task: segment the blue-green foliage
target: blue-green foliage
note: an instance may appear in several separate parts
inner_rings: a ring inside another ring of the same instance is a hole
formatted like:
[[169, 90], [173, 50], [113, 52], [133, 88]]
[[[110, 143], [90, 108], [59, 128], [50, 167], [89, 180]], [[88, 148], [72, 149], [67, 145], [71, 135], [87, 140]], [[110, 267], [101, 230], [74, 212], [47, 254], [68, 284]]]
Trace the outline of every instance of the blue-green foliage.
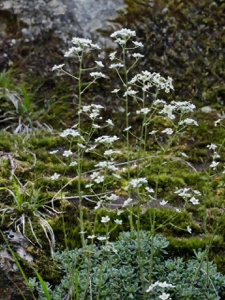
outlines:
[[[152, 246], [152, 238], [149, 232], [141, 231], [139, 232], [125, 232], [121, 233], [117, 241], [100, 246], [94, 244], [83, 248], [60, 252], [55, 254], [55, 261], [60, 264], [64, 274], [60, 284], [52, 290], [49, 288], [52, 299], [57, 300], [66, 299], [70, 300], [75, 299], [85, 299], [118, 300], [134, 299], [138, 300], [145, 299], [158, 299], [161, 294], [165, 292], [170, 294], [171, 299], [200, 300], [210, 299], [211, 300], [222, 299], [219, 295], [225, 291], [225, 277], [217, 271], [215, 264], [197, 259], [185, 261], [181, 258], [167, 258], [168, 254], [166, 250], [169, 243], [163, 236], [156, 235]], [[175, 287], [162, 288], [158, 286], [154, 287], [151, 292], [145, 293], [152, 282], [153, 285], [156, 281], [163, 282], [174, 285]], [[153, 258], [152, 273], [150, 267], [150, 258], [152, 249], [154, 252]], [[46, 299], [39, 286], [39, 300], [44, 300]]]

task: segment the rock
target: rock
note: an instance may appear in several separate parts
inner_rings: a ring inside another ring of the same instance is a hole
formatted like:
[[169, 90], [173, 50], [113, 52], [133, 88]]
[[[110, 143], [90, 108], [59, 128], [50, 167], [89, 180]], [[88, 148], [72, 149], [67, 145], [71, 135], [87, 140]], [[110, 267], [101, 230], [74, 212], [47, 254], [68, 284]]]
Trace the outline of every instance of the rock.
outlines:
[[[99, 28], [104, 29], [109, 25], [108, 19], [111, 19], [117, 16], [116, 10], [124, 8], [123, 0], [38, 0], [34, 1], [26, 0], [6, 0], [0, 2], [0, 38], [1, 42], [0, 51], [0, 71], [7, 69], [14, 63], [23, 63], [24, 67], [29, 65], [28, 71], [37, 71], [43, 75], [48, 65], [56, 64], [56, 59], [51, 60], [52, 56], [59, 52], [61, 57], [64, 52], [68, 47], [68, 43], [74, 36], [90, 38], [99, 40], [99, 35], [96, 30]], [[45, 60], [44, 65], [38, 63], [40, 59]], [[105, 44], [105, 39], [101, 38], [101, 42]]]
[[107, 20], [116, 16], [116, 10], [123, 8], [123, 0], [76, 0], [39, 0], [35, 1], [23, 0], [7, 0], [0, 3], [0, 11], [7, 11], [17, 16], [20, 22], [27, 26], [21, 29], [22, 33], [27, 40], [32, 40], [40, 34], [51, 30], [61, 38], [64, 40], [71, 36], [82, 35], [86, 37], [91, 37], [92, 33], [96, 34], [96, 29], [101, 28], [107, 25]]
[[[25, 283], [24, 279], [20, 271], [17, 266], [13, 257], [9, 250], [7, 246], [2, 246], [0, 252], [0, 299], [9, 300], [13, 299], [15, 300], [19, 300], [23, 299], [20, 291], [22, 291], [26, 299], [33, 299], [33, 298]], [[28, 262], [32, 262], [33, 260], [32, 256], [26, 252], [26, 247], [30, 244], [23, 235], [18, 232], [9, 231], [5, 231], [4, 235], [11, 249], [21, 257]]]

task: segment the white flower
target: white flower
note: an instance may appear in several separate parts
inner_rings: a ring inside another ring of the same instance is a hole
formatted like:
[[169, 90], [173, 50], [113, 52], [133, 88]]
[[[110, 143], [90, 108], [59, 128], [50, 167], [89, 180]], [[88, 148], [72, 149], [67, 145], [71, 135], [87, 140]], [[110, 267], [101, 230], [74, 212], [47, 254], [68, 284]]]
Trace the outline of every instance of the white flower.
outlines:
[[150, 109], [148, 108], [142, 108], [141, 110], [137, 110], [136, 113], [137, 114], [144, 114], [145, 115], [149, 113], [150, 111]]
[[90, 176], [92, 180], [98, 177], [99, 176], [99, 172], [92, 172], [94, 173], [90, 175]]
[[91, 39], [82, 38], [74, 37], [72, 40], [72, 42], [73, 44], [78, 46], [82, 50], [86, 48], [97, 49], [101, 49], [97, 44], [93, 44]]
[[110, 35], [110, 37], [115, 38], [121, 37], [125, 39], [127, 39], [133, 36], [136, 36], [136, 32], [126, 28], [123, 28], [123, 29], [116, 31]]
[[174, 192], [174, 193], [179, 195], [179, 196], [184, 198], [187, 197], [191, 197], [191, 194], [187, 192], [191, 189], [187, 188], [182, 188], [184, 189], [180, 189]]
[[102, 161], [95, 165], [95, 167], [106, 168], [113, 171], [119, 170], [118, 169], [114, 164], [113, 162], [106, 161]]
[[145, 187], [145, 190], [150, 193], [154, 193], [155, 192], [154, 189], [147, 187]]
[[131, 55], [134, 56], [132, 57], [139, 59], [137, 58], [141, 58], [145, 56], [139, 53], [135, 53]]
[[114, 68], [120, 68], [125, 66], [121, 63], [114, 63], [110, 65], [109, 68], [113, 69]]
[[79, 137], [77, 136], [81, 137], [78, 131], [71, 128], [67, 129], [65, 129], [60, 135], [61, 137], [65, 137], [69, 135], [72, 135], [74, 137]]
[[124, 201], [123, 206], [124, 207], [128, 206], [129, 204], [130, 203], [134, 200], [132, 198], [128, 198], [128, 199]]
[[85, 150], [86, 154], [87, 153], [94, 150], [97, 146], [98, 145], [93, 145], [93, 146]]
[[214, 126], [217, 126], [221, 121], [221, 119], [218, 119], [218, 120], [214, 122]]
[[152, 131], [148, 133], [152, 135], [153, 135], [159, 131], [157, 130], [152, 130]]
[[103, 217], [101, 219], [101, 223], [108, 223], [110, 221], [110, 217], [108, 216]]
[[75, 161], [74, 161], [72, 162], [71, 162], [69, 166], [75, 166], [79, 164]]
[[171, 135], [173, 132], [172, 128], [167, 128], [163, 130], [162, 133], [167, 133], [165, 134]]
[[90, 183], [91, 184], [87, 184], [86, 183], [85, 188], [89, 188], [94, 185]]
[[60, 175], [61, 174], [55, 173], [50, 177], [52, 181], [53, 180], [57, 180], [60, 176]]
[[159, 299], [164, 300], [165, 300], [169, 299], [170, 295], [171, 294], [167, 294], [163, 292], [159, 297]]
[[163, 100], [158, 99], [154, 101], [153, 100], [153, 105], [157, 105], [155, 106], [160, 105], [162, 104], [165, 105], [166, 102]]
[[59, 151], [57, 150], [52, 150], [54, 151], [50, 151], [49, 154], [55, 154]]
[[93, 235], [88, 235], [87, 238], [89, 239], [93, 239], [97, 236]]
[[72, 47], [70, 48], [69, 49], [69, 50], [65, 52], [64, 57], [70, 57], [76, 55], [74, 54], [78, 55], [78, 53], [82, 51], [82, 48], [80, 47]]
[[95, 139], [95, 142], [103, 143], [108, 144], [110, 144], [119, 139], [118, 137], [114, 135], [115, 136], [102, 136], [100, 137]]
[[159, 202], [161, 206], [162, 205], [163, 206], [167, 204], [168, 202], [169, 201], [161, 200], [163, 201]]
[[100, 236], [96, 238], [100, 241], [104, 241], [108, 239], [107, 237]]
[[77, 146], [83, 149], [87, 148], [86, 147], [86, 146], [80, 143], [78, 143]]
[[220, 162], [217, 162], [213, 161], [210, 165], [211, 168], [216, 168], [219, 163]]
[[116, 219], [113, 221], [118, 225], [122, 225], [122, 220]]
[[[166, 282], [165, 281], [163, 282], [156, 281], [155, 283], [151, 284], [147, 290], [145, 291], [148, 292], [149, 292], [153, 290], [153, 288], [158, 287], [156, 286], [163, 288], [165, 288], [169, 287], [174, 288], [175, 286], [171, 284], [169, 284]], [[171, 294], [166, 294], [163, 292], [161, 296], [158, 298], [163, 299], [171, 299], [167, 297], [171, 296], [169, 295]]]
[[188, 158], [188, 155], [185, 154], [187, 153], [181, 152], [180, 153], [183, 157]]
[[150, 285], [148, 289], [145, 291], [148, 293], [153, 290], [153, 288], [156, 286]]
[[96, 206], [94, 208], [95, 210], [99, 208], [100, 208], [101, 204], [102, 204], [102, 200], [98, 201]]
[[76, 45], [82, 45], [87, 46], [91, 44], [92, 42], [92, 40], [84, 38], [74, 37], [73, 37], [71, 42]]
[[211, 145], [207, 145], [207, 147], [209, 150], [213, 150], [217, 149], [217, 145], [213, 144], [209, 144]]
[[135, 178], [137, 179], [133, 179], [128, 183], [127, 190], [129, 187], [134, 188], [141, 187], [142, 185], [148, 183], [147, 179], [145, 178]]
[[173, 119], [175, 118], [175, 114], [174, 116], [173, 111], [174, 111], [176, 107], [172, 105], [168, 104], [169, 105], [164, 105], [164, 106], [161, 112], [159, 113], [162, 114], [166, 114], [169, 119]]
[[192, 198], [189, 200], [193, 205], [195, 205], [199, 204], [199, 200], [194, 197], [190, 197]]
[[160, 288], [165, 288], [170, 287], [174, 288], [175, 286], [171, 284], [169, 284], [165, 281], [163, 282], [157, 282], [157, 286], [162, 287]]
[[126, 43], [126, 41], [120, 38], [119, 38], [115, 40], [115, 42], [121, 45], [125, 45]]
[[114, 60], [115, 58], [115, 54], [116, 56], [117, 51], [110, 53], [109, 56], [110, 60]]
[[128, 127], [123, 130], [124, 131], [128, 131], [133, 127], [131, 126]]
[[95, 78], [100, 78], [101, 77], [106, 78], [106, 75], [101, 72], [91, 72], [90, 75], [91, 76]]
[[123, 213], [123, 210], [118, 210], [117, 213], [118, 216]]
[[111, 149], [110, 150], [106, 150], [104, 153], [105, 156], [110, 155], [112, 155], [115, 151]]
[[119, 196], [115, 194], [111, 194], [110, 196], [106, 196], [105, 199], [108, 201], [116, 201], [119, 197]]
[[93, 128], [96, 129], [101, 128], [101, 126], [97, 124], [93, 124]]
[[138, 47], [142, 47], [145, 46], [141, 43], [143, 42], [133, 41], [132, 41], [135, 46]]
[[201, 193], [197, 190], [193, 190], [193, 192], [197, 195], [201, 195]]
[[62, 155], [66, 157], [68, 157], [72, 155], [73, 154], [71, 150], [65, 150]]
[[177, 124], [182, 125], [192, 125], [199, 126], [197, 122], [194, 120], [189, 118], [185, 118], [187, 119], [182, 120]]
[[196, 106], [188, 101], [173, 101], [175, 100], [171, 101], [171, 104], [175, 105], [177, 110], [178, 110], [183, 113], [189, 113], [193, 112], [196, 107]]
[[54, 65], [52, 69], [52, 71], [57, 70], [62, 68], [65, 64], [61, 64], [59, 65]]
[[129, 96], [133, 96], [139, 92], [133, 90], [130, 88], [128, 88], [126, 92], [125, 92], [123, 96], [125, 97], [129, 95]]
[[190, 226], [187, 226], [187, 230], [191, 235], [192, 231], [192, 230]]
[[119, 89], [114, 89], [114, 90], [110, 92], [112, 93], [117, 93], [121, 90]]
[[100, 67], [104, 67], [103, 63], [101, 62], [103, 61], [95, 61], [96, 64]]
[[114, 124], [111, 119], [107, 119], [109, 120], [106, 120], [106, 123], [112, 126], [114, 126]]
[[96, 178], [95, 179], [94, 181], [97, 183], [100, 183], [104, 181], [104, 176], [99, 176]]

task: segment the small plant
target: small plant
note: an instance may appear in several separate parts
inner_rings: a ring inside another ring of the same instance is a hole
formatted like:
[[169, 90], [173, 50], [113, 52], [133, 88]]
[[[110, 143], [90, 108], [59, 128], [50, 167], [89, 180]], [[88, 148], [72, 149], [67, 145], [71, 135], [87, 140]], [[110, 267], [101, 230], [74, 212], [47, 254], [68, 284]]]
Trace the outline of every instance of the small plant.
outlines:
[[[134, 231], [121, 233], [117, 241], [112, 243], [107, 242], [100, 246], [93, 244], [82, 248], [69, 251], [57, 252], [54, 257], [55, 261], [59, 263], [64, 272], [64, 276], [58, 286], [53, 289], [49, 286], [51, 298], [55, 300], [68, 299], [68, 300], [79, 299], [99, 299], [103, 300], [114, 299], [132, 299], [136, 300], [149, 299], [154, 300], [158, 299], [189, 300], [217, 300], [221, 299], [219, 293], [225, 290], [225, 277], [216, 270], [216, 266], [212, 263], [203, 262], [203, 264], [197, 259], [192, 259], [187, 262], [180, 258], [167, 259], [167, 249], [169, 242], [163, 237], [157, 234], [154, 238], [154, 250], [151, 245], [152, 238], [149, 232], [142, 231], [138, 232]], [[152, 249], [154, 252], [154, 261], [152, 273], [152, 282], [149, 281], [149, 270], [150, 268], [149, 259]], [[47, 300], [39, 285], [32, 281], [34, 286], [38, 287], [39, 295], [39, 300]], [[141, 245], [141, 259], [139, 255], [139, 248]], [[197, 277], [194, 276], [199, 268], [199, 272]], [[138, 240], [139, 235], [141, 240], [140, 246]]]
[[[98, 70], [105, 67], [103, 62], [97, 60], [88, 67], [84, 61], [85, 55], [91, 51], [100, 49], [98, 45], [93, 44], [91, 40], [82, 38], [73, 38], [71, 48], [65, 53], [65, 57], [70, 57], [77, 61], [79, 67], [77, 74], [70, 74], [64, 64], [54, 66], [53, 70], [70, 76], [76, 81], [77, 97], [77, 119], [75, 124], [61, 132], [60, 137], [68, 142], [68, 147], [62, 151], [54, 148], [49, 154], [57, 156], [61, 162], [65, 159], [65, 172], [52, 174], [48, 180], [56, 181], [70, 169], [73, 175], [58, 191], [52, 199], [52, 209], [54, 213], [54, 202], [60, 196], [66, 199], [77, 198], [79, 214], [76, 231], [79, 232], [82, 248], [62, 251], [53, 257], [59, 262], [65, 273], [60, 285], [54, 289], [46, 284], [53, 299], [92, 299], [96, 300], [125, 299], [185, 299], [203, 299], [214, 300], [220, 299], [219, 292], [224, 288], [224, 279], [207, 257], [218, 226], [214, 229], [211, 241], [204, 251], [198, 253], [197, 258], [186, 262], [181, 258], [167, 258], [166, 254], [167, 240], [156, 233], [168, 224], [187, 234], [192, 234], [191, 219], [183, 220], [181, 228], [172, 223], [181, 211], [188, 213], [188, 208], [203, 207], [203, 220], [202, 231], [206, 236], [208, 219], [206, 200], [209, 190], [186, 186], [184, 181], [178, 180], [173, 190], [164, 189], [162, 184], [173, 172], [168, 176], [162, 176], [166, 165], [168, 169], [175, 161], [196, 172], [195, 168], [189, 163], [187, 154], [181, 151], [178, 143], [189, 135], [190, 128], [196, 128], [200, 125], [192, 118], [196, 106], [189, 101], [167, 101], [158, 98], [161, 93], [165, 95], [173, 89], [172, 79], [163, 77], [158, 73], [145, 70], [136, 75], [134, 67], [144, 55], [133, 51], [144, 46], [134, 39], [137, 33], [129, 29], [122, 29], [114, 32], [111, 36], [119, 46], [117, 50], [109, 54], [109, 69], [118, 75], [121, 86], [113, 86], [111, 93], [121, 105], [120, 111], [115, 109], [118, 114], [121, 110], [124, 121], [120, 128], [122, 132], [104, 133], [109, 127], [111, 131], [115, 128], [115, 121], [110, 119], [104, 120], [101, 113], [104, 108], [101, 104], [85, 104], [84, 93], [99, 79], [108, 80], [107, 76]], [[3, 214], [16, 213], [12, 223], [25, 235], [27, 221], [35, 241], [40, 244], [34, 230], [30, 216], [37, 218], [50, 244], [52, 255], [54, 251], [54, 234], [50, 226], [40, 212], [39, 207], [46, 208], [46, 202], [27, 200], [14, 178], [14, 192], [4, 187], [13, 197], [15, 201], [13, 208], [8, 207], [1, 210]], [[129, 233], [122, 232], [116, 242], [110, 244], [110, 233], [124, 222], [120, 214], [126, 209], [129, 215]], [[90, 201], [94, 210], [106, 208], [103, 215], [99, 214], [100, 224], [97, 212], [86, 229], [84, 219], [83, 200]], [[212, 162], [209, 167], [208, 180], [219, 164], [216, 146], [211, 145], [208, 150], [213, 150]], [[141, 230], [143, 211], [143, 204], [151, 208], [146, 221], [151, 225], [148, 233]], [[171, 213], [158, 226], [156, 209], [167, 206]], [[120, 199], [122, 193], [123, 201], [116, 211], [118, 218], [111, 220], [108, 206]], [[24, 104], [21, 114], [27, 114], [31, 107], [24, 89]], [[75, 194], [70, 196], [65, 190], [71, 183], [77, 184], [76, 189], [69, 189]], [[93, 163], [85, 165], [85, 156], [92, 157]], [[46, 299], [38, 286], [40, 300]], [[84, 74], [90, 78], [90, 82], [84, 83]], [[176, 199], [176, 204], [169, 202]], [[149, 151], [153, 145], [155, 150]], [[120, 162], [116, 161], [121, 157]]]
[[2, 72], [0, 75], [0, 91], [1, 107], [1, 111], [0, 124], [2, 123], [4, 127], [4, 130], [11, 130], [15, 133], [30, 133], [36, 128], [42, 129], [43, 128], [50, 130], [50, 128], [45, 124], [39, 124], [38, 117], [43, 111], [38, 111], [33, 102], [30, 94], [24, 86], [17, 88], [13, 85], [12, 79], [10, 77], [10, 72]]
[[40, 209], [44, 210], [48, 213], [55, 214], [57, 213], [53, 208], [48, 206], [45, 201], [38, 199], [38, 192], [28, 193], [25, 186], [24, 186], [13, 176], [12, 178], [14, 190], [4, 187], [0, 187], [0, 191], [6, 190], [12, 196], [13, 202], [11, 205], [5, 207], [0, 209], [1, 216], [2, 220], [2, 224], [6, 225], [6, 217], [10, 216], [8, 221], [7, 219], [8, 226], [14, 225], [16, 230], [20, 232], [32, 243], [33, 243], [27, 235], [28, 227], [30, 231], [30, 236], [33, 237], [35, 242], [41, 247], [41, 244], [35, 232], [37, 225], [40, 225], [49, 243], [52, 257], [55, 249], [55, 238], [54, 233], [50, 225], [47, 221], [45, 215]]

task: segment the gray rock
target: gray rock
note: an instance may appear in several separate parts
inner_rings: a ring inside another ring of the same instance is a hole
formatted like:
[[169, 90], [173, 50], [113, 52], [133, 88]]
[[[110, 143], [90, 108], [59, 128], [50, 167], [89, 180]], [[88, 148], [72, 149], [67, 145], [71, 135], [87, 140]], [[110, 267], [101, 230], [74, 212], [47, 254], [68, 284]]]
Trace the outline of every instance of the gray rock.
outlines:
[[96, 30], [99, 29], [106, 29], [110, 23], [107, 19], [114, 19], [117, 15], [117, 10], [124, 8], [123, 0], [37, 0], [33, 1], [29, 0], [5, 0], [0, 2], [0, 72], [11, 67], [14, 63], [19, 64], [24, 73], [33, 72], [42, 76], [46, 76], [51, 68], [56, 62], [57, 59], [53, 56], [59, 54], [58, 57], [63, 57], [63, 53], [70, 47], [70, 41], [72, 37], [81, 37], [90, 38], [102, 47], [111, 45], [111, 40], [101, 37]]
[[46, 0], [38, 0], [34, 1], [26, 0], [6, 0], [0, 2], [0, 11], [7, 11], [17, 16], [24, 25], [24, 28], [20, 29], [27, 41], [35, 39], [39, 35], [45, 32], [51, 31], [59, 37], [64, 40], [64, 41], [73, 36], [79, 36], [90, 37], [94, 34], [96, 34], [96, 29], [103, 28], [108, 24], [107, 20], [117, 16], [116, 10], [124, 8], [123, 0]]
[[[0, 299], [9, 300], [13, 299], [18, 300], [23, 299], [21, 295], [21, 290], [26, 298], [27, 299], [33, 299], [31, 294], [27, 288], [22, 275], [16, 264], [14, 259], [8, 248], [8, 247], [1, 245], [0, 250]], [[29, 243], [26, 239], [21, 233], [17, 232], [9, 231], [5, 231], [4, 235], [11, 249], [21, 257], [28, 262], [30, 263], [34, 260], [31, 255], [27, 253], [26, 248], [29, 244]]]

